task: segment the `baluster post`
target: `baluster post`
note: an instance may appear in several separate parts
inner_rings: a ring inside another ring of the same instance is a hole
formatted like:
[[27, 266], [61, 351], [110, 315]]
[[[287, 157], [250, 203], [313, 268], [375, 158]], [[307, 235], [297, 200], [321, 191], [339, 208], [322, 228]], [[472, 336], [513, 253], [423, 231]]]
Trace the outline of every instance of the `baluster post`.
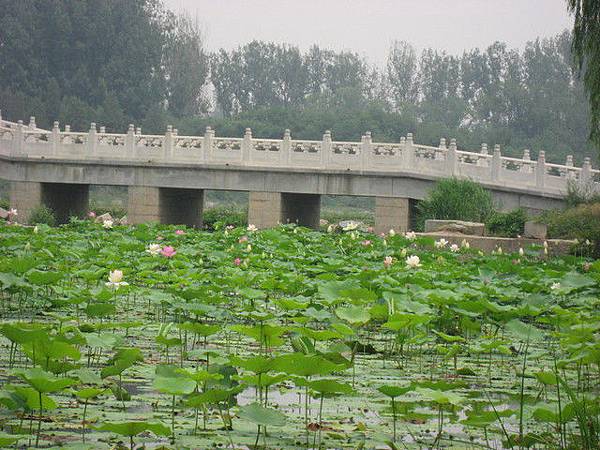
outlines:
[[563, 175], [568, 180], [570, 180], [574, 178], [574, 173], [572, 169], [574, 165], [573, 159], [573, 155], [567, 155], [565, 165], [567, 167], [564, 174], [560, 174]]
[[440, 142], [438, 146], [439, 150], [435, 152], [435, 156], [434, 159], [439, 161], [440, 160], [444, 160], [447, 149], [447, 143], [445, 138], [440, 138]]
[[173, 133], [173, 129], [172, 125], [167, 125], [163, 145], [163, 156], [167, 161], [173, 158], [174, 154], [174, 150], [173, 146], [174, 142]]
[[92, 122], [90, 125], [90, 127], [87, 138], [87, 156], [89, 155], [94, 156], [96, 155], [97, 145], [97, 132], [96, 123]]
[[20, 155], [24, 154], [24, 135], [23, 131], [24, 127], [22, 120], [18, 120], [16, 129], [14, 133], [13, 144], [13, 154]]
[[496, 144], [493, 151], [491, 167], [491, 181], [499, 181], [502, 165], [501, 152], [500, 145]]
[[408, 133], [405, 142], [403, 151], [404, 155], [404, 167], [407, 169], [413, 169], [415, 165], [415, 150], [413, 141], [413, 137], [412, 133]]
[[212, 145], [214, 133], [210, 126], [206, 126], [204, 137], [202, 143], [202, 160], [207, 163], [212, 157], [213, 154], [212, 149]]
[[129, 124], [127, 132], [125, 139], [125, 151], [126, 155], [123, 156], [133, 159], [138, 155], [136, 155], [135, 136], [135, 129], [133, 124]]
[[29, 120], [29, 126], [28, 126], [30, 130], [35, 130], [37, 128], [35, 116], [31, 116]]
[[58, 147], [61, 145], [60, 138], [60, 126], [58, 121], [54, 121], [53, 123], [53, 127], [51, 133], [50, 140], [51, 138], [51, 151], [52, 155], [57, 155], [58, 151]]
[[280, 163], [284, 166], [289, 166], [291, 159], [291, 133], [290, 129], [285, 129], [282, 140], [280, 150], [281, 153], [280, 158]]
[[540, 150], [538, 157], [536, 168], [536, 188], [543, 188], [545, 183], [546, 168], [545, 155], [545, 151]]
[[371, 132], [367, 131], [363, 137], [362, 135], [361, 142], [361, 170], [365, 170], [369, 168], [371, 164], [370, 163], [372, 159], [372, 139]]
[[584, 160], [582, 167], [580, 178], [580, 184], [582, 187], [586, 187], [586, 186], [592, 179], [592, 170], [591, 159], [587, 156]]
[[321, 168], [328, 168], [330, 160], [331, 156], [332, 142], [331, 130], [326, 130], [324, 134], [322, 139], [321, 152]]
[[525, 162], [521, 165], [520, 170], [522, 172], [529, 173], [531, 172], [530, 167], [530, 163], [531, 159], [530, 154], [530, 150], [528, 149], [524, 149], [523, 158], [522, 158]]
[[456, 175], [458, 166], [457, 154], [457, 150], [456, 139], [451, 139], [449, 148], [446, 153], [446, 170], [448, 175], [452, 176]]
[[252, 147], [252, 133], [251, 128], [246, 128], [245, 131], [241, 146], [242, 159], [242, 163], [245, 164], [251, 163], [252, 157], [251, 153]]
[[480, 153], [483, 157], [479, 158], [478, 157], [477, 164], [479, 166], [486, 167], [489, 165], [487, 156], [488, 154], [488, 147], [487, 143], [482, 143]]

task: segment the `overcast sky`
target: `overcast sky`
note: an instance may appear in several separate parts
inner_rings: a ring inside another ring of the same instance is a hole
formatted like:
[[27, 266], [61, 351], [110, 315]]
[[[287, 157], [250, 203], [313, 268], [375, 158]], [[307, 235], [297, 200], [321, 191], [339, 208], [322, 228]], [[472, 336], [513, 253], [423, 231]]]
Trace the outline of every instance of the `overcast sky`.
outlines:
[[383, 64], [392, 40], [406, 40], [419, 49], [430, 47], [456, 54], [473, 47], [484, 47], [497, 40], [506, 42], [512, 47], [522, 48], [527, 41], [556, 34], [573, 25], [566, 9], [566, 0], [164, 0], [170, 9], [186, 10], [198, 19], [204, 33], [208, 49], [233, 48], [254, 39], [295, 44], [304, 50], [314, 43], [326, 48], [356, 51], [372, 63]]

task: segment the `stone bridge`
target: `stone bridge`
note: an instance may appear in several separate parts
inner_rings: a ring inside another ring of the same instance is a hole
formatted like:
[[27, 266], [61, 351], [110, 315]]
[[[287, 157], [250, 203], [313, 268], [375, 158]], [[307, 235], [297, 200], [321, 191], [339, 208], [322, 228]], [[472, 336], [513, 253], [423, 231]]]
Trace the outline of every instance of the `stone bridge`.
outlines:
[[0, 177], [10, 181], [10, 206], [19, 209], [19, 219], [26, 221], [32, 210], [42, 204], [54, 209], [59, 220], [66, 221], [70, 215], [82, 215], [87, 211], [89, 185], [128, 186], [128, 219], [131, 224], [151, 221], [201, 226], [204, 190], [249, 191], [249, 222], [263, 228], [290, 221], [316, 228], [319, 223], [321, 195], [375, 196], [375, 222], [377, 231], [409, 229], [413, 202], [424, 198], [437, 179], [448, 177], [470, 178], [488, 188], [501, 209], [523, 208], [533, 213], [561, 206], [569, 184], [585, 185], [589, 189], [599, 190], [599, 171], [592, 168], [588, 157], [581, 167], [575, 167], [571, 156], [564, 165], [547, 163], [542, 150], [535, 162], [526, 149], [522, 158], [502, 157], [499, 145], [490, 150], [485, 143], [478, 152], [459, 151], [455, 140], [441, 139], [438, 147], [415, 144], [410, 133], [398, 143], [376, 143], [367, 132], [359, 142], [337, 142], [327, 130], [321, 140], [295, 140], [286, 129], [281, 140], [254, 138], [248, 128], [242, 138], [217, 137], [212, 129], [207, 128], [204, 136], [182, 136], [169, 126], [164, 135], [145, 135], [131, 124], [126, 134], [107, 133], [92, 122], [89, 132], [73, 132], [68, 125], [61, 130], [57, 121], [51, 130], [38, 129], [32, 116], [28, 125], [2, 120], [0, 114]]

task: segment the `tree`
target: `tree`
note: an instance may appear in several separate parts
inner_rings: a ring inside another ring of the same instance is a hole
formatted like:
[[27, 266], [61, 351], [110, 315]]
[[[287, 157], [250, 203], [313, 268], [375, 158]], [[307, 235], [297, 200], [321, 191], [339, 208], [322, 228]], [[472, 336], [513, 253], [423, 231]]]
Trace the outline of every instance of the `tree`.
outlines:
[[414, 47], [408, 43], [403, 41], [394, 41], [390, 49], [386, 67], [387, 81], [390, 87], [395, 108], [401, 110], [407, 106], [415, 104], [418, 99], [417, 70], [417, 62], [416, 53]]
[[568, 0], [568, 9], [575, 17], [573, 31], [572, 49], [579, 68], [584, 74], [584, 83], [589, 96], [590, 112], [590, 137], [596, 145], [600, 147], [600, 0]]
[[202, 37], [197, 21], [186, 15], [181, 15], [171, 18], [172, 25], [167, 41], [164, 57], [165, 61], [168, 89], [167, 94], [168, 110], [176, 116], [193, 115], [208, 112], [209, 100], [203, 95], [203, 89], [208, 77], [209, 68], [208, 55], [204, 52]]

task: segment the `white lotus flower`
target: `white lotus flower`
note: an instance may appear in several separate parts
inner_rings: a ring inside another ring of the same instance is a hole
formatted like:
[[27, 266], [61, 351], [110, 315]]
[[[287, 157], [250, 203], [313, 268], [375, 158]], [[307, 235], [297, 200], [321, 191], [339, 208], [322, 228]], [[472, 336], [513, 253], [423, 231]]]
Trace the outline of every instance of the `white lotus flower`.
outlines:
[[469, 249], [470, 247], [470, 246], [469, 242], [464, 239], [463, 239], [461, 243], [461, 247], [466, 248], [464, 249]]
[[10, 210], [9, 208], [8, 215], [10, 217], [14, 217], [18, 216], [18, 212], [16, 208], [11, 208]]
[[327, 228], [327, 233], [332, 233], [334, 230], [334, 226], [330, 224]]
[[128, 283], [124, 281], [122, 281], [123, 277], [123, 272], [120, 270], [113, 270], [115, 271], [110, 271], [109, 274], [108, 279], [109, 281], [105, 283], [106, 285], [107, 286], [112, 288], [116, 290], [117, 289], [121, 286], [125, 286], [129, 284]]
[[450, 251], [453, 252], [459, 252], [460, 249], [458, 245], [456, 244], [452, 244], [450, 248]]
[[113, 220], [108, 219], [103, 221], [103, 227], [106, 229], [110, 229], [112, 228], [114, 223]]
[[544, 248], [548, 248], [548, 242], [546, 241], [545, 240], [543, 244]]
[[251, 232], [256, 231], [259, 229], [253, 224], [249, 224], [247, 228], [247, 231]]
[[395, 236], [396, 232], [395, 233], [394, 229], [390, 229], [388, 234], [391, 236]]
[[518, 252], [520, 256], [524, 256], [524, 252], [523, 248], [520, 247]]
[[445, 238], [441, 238], [441, 239], [437, 241], [436, 240], [434, 244], [435, 248], [444, 248], [448, 243], [449, 242], [444, 239]]
[[384, 266], [387, 268], [391, 266], [393, 262], [393, 258], [390, 256], [386, 256], [384, 259]]
[[557, 290], [561, 288], [561, 284], [558, 282], [554, 282], [550, 287], [551, 290]]
[[162, 248], [160, 244], [150, 244], [145, 251], [151, 255], [154, 256], [158, 256], [156, 255], [160, 254]]
[[421, 266], [420, 262], [420, 258], [416, 255], [412, 255], [406, 258], [406, 266], [411, 269], [416, 268]]
[[497, 249], [497, 253], [498, 255], [502, 255], [503, 254], [503, 250], [501, 246], [500, 245]]
[[413, 240], [416, 239], [416, 233], [413, 231], [409, 231], [405, 233], [405, 238], [409, 240]]

